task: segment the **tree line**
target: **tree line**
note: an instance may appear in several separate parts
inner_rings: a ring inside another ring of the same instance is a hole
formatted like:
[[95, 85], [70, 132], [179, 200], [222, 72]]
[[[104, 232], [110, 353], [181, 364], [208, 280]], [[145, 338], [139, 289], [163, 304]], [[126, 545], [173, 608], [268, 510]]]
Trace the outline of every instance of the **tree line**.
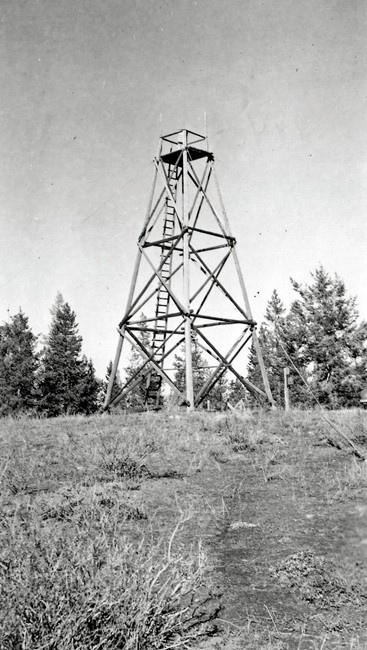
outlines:
[[55, 303], [51, 310], [52, 317], [48, 335], [45, 339], [41, 352], [37, 350], [38, 339], [30, 329], [27, 316], [21, 310], [0, 327], [0, 416], [24, 414], [52, 417], [68, 414], [72, 415], [81, 414], [89, 415], [97, 411], [99, 396], [102, 386], [96, 375], [92, 360], [82, 354], [82, 338], [79, 334], [75, 313], [63, 299], [62, 295], [58, 293]]
[[[290, 279], [296, 296], [288, 311], [275, 289], [268, 303], [264, 321], [260, 326], [258, 334], [271, 389], [277, 405], [284, 406], [284, 368], [288, 367], [290, 376], [289, 389], [291, 405], [300, 408], [309, 408], [318, 404], [326, 408], [347, 408], [359, 405], [360, 391], [367, 385], [367, 323], [359, 320], [356, 298], [348, 296], [344, 282], [336, 275], [332, 276], [322, 266], [312, 273], [310, 284], [302, 284]], [[0, 326], [0, 416], [26, 414], [49, 417], [80, 414], [89, 415], [101, 409], [113, 363], [108, 364], [105, 380], [97, 379], [93, 362], [82, 353], [82, 338], [79, 333], [76, 314], [59, 293], [52, 308], [49, 332], [40, 351], [38, 338], [32, 333], [26, 316], [21, 310]], [[224, 373], [211, 391], [209, 397], [211, 409], [220, 410], [241, 400], [248, 407], [255, 405], [254, 399], [237, 379], [232, 380]], [[193, 375], [195, 394], [199, 391], [211, 374], [195, 335], [192, 340]], [[145, 388], [142, 381], [121, 402], [119, 407], [135, 412], [144, 408]], [[185, 353], [182, 347], [174, 357], [174, 382], [181, 391], [185, 392]], [[252, 347], [243, 374], [256, 385], [261, 385], [261, 373], [255, 351]], [[127, 379], [135, 374], [141, 363], [139, 352], [133, 350], [124, 373]], [[118, 374], [114, 382], [113, 395], [120, 390], [122, 383]], [[149, 347], [149, 333], [144, 331], [140, 334], [145, 346]]]

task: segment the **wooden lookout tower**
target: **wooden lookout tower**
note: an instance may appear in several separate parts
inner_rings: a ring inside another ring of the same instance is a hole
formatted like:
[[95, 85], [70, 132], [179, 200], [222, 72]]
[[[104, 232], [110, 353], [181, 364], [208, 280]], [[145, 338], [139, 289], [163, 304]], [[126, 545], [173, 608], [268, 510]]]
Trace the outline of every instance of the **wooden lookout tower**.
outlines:
[[[206, 399], [210, 399], [210, 392], [227, 371], [261, 401], [273, 402], [246, 290], [236, 251], [236, 240], [232, 235], [217, 183], [213, 154], [208, 150], [206, 137], [184, 129], [160, 138], [159, 152], [154, 161], [154, 178], [146, 217], [138, 242], [138, 250], [125, 312], [118, 326], [119, 340], [105, 401], [104, 409], [115, 405], [139, 384], [143, 387], [146, 409], [159, 408], [165, 384], [175, 396], [176, 403], [194, 409]], [[113, 387], [125, 339], [140, 354], [141, 364], [123, 384], [119, 393], [113, 394]], [[243, 376], [246, 356], [241, 366], [241, 357], [252, 342], [256, 350], [262, 377], [262, 386], [256, 386]], [[196, 391], [193, 376], [192, 349], [193, 339], [206, 359], [207, 374], [203, 385]], [[172, 369], [174, 359], [179, 350], [184, 350], [185, 368], [185, 390], [180, 389], [175, 385]]]

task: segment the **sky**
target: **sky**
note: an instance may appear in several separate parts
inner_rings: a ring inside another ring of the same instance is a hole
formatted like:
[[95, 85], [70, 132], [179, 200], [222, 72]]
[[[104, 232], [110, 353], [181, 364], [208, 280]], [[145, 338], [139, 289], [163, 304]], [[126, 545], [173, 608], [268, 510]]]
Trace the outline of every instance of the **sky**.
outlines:
[[221, 191], [233, 233], [255, 320], [261, 321], [272, 291], [276, 288], [287, 308], [294, 297], [289, 278], [310, 283], [310, 273], [322, 264], [328, 272], [344, 278], [349, 295], [357, 296], [361, 319], [367, 319], [366, 253], [367, 135], [367, 4], [362, 0], [88, 0], [3, 0], [1, 13], [0, 228], [0, 323], [22, 308], [34, 333], [47, 335], [51, 317], [49, 312], [59, 290], [76, 313], [85, 354], [92, 359], [101, 378], [117, 344], [116, 328], [124, 313], [139, 236], [145, 216], [153, 175], [153, 162], [160, 136], [184, 128], [204, 134], [206, 121]]

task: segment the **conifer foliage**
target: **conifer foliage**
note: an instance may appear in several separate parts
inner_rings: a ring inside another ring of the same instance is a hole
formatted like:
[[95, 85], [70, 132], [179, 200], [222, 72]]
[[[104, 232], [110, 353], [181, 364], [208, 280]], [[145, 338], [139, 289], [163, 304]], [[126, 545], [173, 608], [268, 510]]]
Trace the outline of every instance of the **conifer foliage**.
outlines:
[[[133, 386], [123, 402], [123, 405], [128, 409], [132, 411], [140, 411], [145, 409], [145, 405], [147, 386], [147, 382], [144, 378], [135, 386]], [[125, 381], [133, 384], [137, 377], [140, 368], [144, 362], [144, 358], [136, 348], [133, 348], [131, 352], [128, 364], [125, 370]], [[146, 318], [145, 313], [140, 313], [141, 330], [139, 333], [139, 338], [145, 349], [149, 350], [151, 342], [149, 332], [147, 331]]]
[[[198, 342], [198, 335], [193, 331], [191, 343], [194, 395], [197, 395], [208, 379], [210, 375], [210, 369], [201, 349]], [[225, 408], [227, 389], [227, 379], [225, 372], [215, 384], [204, 401], [209, 402], [211, 410], [220, 410]], [[179, 354], [175, 355], [174, 367], [175, 371], [174, 382], [178, 389], [184, 394], [186, 393], [186, 371], [185, 348], [185, 344], [182, 344]]]
[[356, 298], [347, 296], [345, 284], [337, 275], [331, 277], [322, 266], [312, 274], [313, 282], [309, 285], [302, 285], [291, 279], [292, 285], [298, 296], [292, 305], [289, 320], [289, 326], [297, 342], [299, 363], [308, 371], [310, 385], [319, 402], [330, 408], [340, 408], [358, 405], [361, 386], [366, 379], [367, 323], [358, 324], [358, 312], [356, 304]]
[[81, 369], [81, 375], [79, 387], [79, 397], [78, 412], [86, 415], [90, 415], [96, 412], [99, 407], [99, 397], [103, 383], [96, 376], [95, 369], [92, 360], [83, 355], [82, 357], [80, 371]]
[[[259, 340], [268, 377], [273, 397], [278, 406], [284, 406], [284, 368], [289, 366], [293, 360], [301, 375], [305, 371], [297, 356], [298, 343], [290, 324], [290, 317], [286, 315], [286, 309], [276, 290], [274, 290], [266, 309], [265, 318], [259, 329]], [[304, 386], [302, 378], [297, 374], [292, 373], [292, 399], [293, 405], [306, 405], [309, 398]], [[252, 346], [250, 353], [248, 368], [248, 377], [255, 385], [261, 385], [261, 373], [257, 355], [255, 350]], [[254, 404], [254, 398], [249, 396], [249, 402]]]
[[37, 380], [38, 359], [35, 350], [37, 338], [30, 329], [27, 318], [21, 310], [17, 314], [11, 317], [10, 322], [0, 326], [0, 416], [13, 415], [21, 413], [34, 413], [36, 408], [38, 395]]
[[[311, 276], [313, 281], [309, 284], [301, 284], [291, 279], [292, 286], [297, 296], [291, 305], [288, 315], [276, 291], [274, 291], [268, 305], [264, 322], [259, 331], [259, 338], [273, 396], [280, 406], [283, 402], [283, 375], [284, 367], [290, 367], [292, 382], [289, 388], [292, 405], [305, 407], [314, 406], [317, 402], [327, 408], [340, 408], [358, 406], [360, 391], [367, 381], [367, 323], [358, 323], [358, 312], [355, 298], [347, 295], [345, 284], [336, 274], [333, 278], [321, 265]], [[255, 354], [252, 350], [249, 361], [248, 371], [250, 380], [256, 382], [260, 372]]]
[[97, 400], [99, 384], [96, 379], [92, 362], [81, 356], [82, 344], [82, 338], [79, 334], [75, 314], [59, 292], [51, 312], [52, 320], [47, 341], [42, 357], [41, 392], [42, 397], [41, 408], [48, 416], [55, 416], [80, 413], [89, 414], [97, 410]]
[[[113, 364], [112, 360], [110, 360], [107, 367], [106, 371], [105, 380], [103, 383], [103, 393], [101, 396], [101, 401], [104, 402], [113, 368]], [[120, 393], [122, 387], [122, 383], [118, 370], [114, 378], [111, 394], [111, 401]]]
[[[191, 346], [193, 377], [193, 382], [194, 394], [197, 394], [207, 380], [209, 376], [208, 364], [203, 355], [201, 348], [199, 347], [197, 334], [192, 332]], [[175, 371], [174, 382], [178, 389], [184, 394], [186, 393], [186, 371], [185, 348], [185, 344], [181, 345], [180, 354], [175, 355], [174, 367]]]

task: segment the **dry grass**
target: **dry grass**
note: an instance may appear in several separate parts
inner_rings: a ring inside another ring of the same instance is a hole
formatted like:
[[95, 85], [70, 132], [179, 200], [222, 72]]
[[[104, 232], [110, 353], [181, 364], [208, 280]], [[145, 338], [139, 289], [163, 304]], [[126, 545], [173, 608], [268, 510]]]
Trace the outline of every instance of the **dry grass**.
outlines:
[[[223, 465], [243, 455], [249, 458], [265, 483], [275, 480], [294, 481], [296, 477], [288, 461], [306, 437], [311, 446], [337, 444], [350, 454], [343, 473], [327, 475], [326, 493], [348, 498], [367, 484], [366, 464], [353, 459], [351, 452], [316, 412], [266, 412], [211, 415], [201, 412], [188, 415], [169, 413], [132, 416], [116, 415], [86, 418], [64, 418], [52, 420], [3, 420], [0, 436], [0, 505], [3, 516], [0, 525], [0, 646], [2, 650], [105, 650], [123, 648], [129, 650], [190, 648], [212, 628], [220, 608], [218, 594], [211, 588], [206, 555], [200, 541], [188, 544], [197, 514], [190, 506], [177, 508], [175, 526], [170, 517], [164, 529], [144, 500], [141, 487], [145, 482], [194, 476], [207, 465], [220, 472]], [[260, 624], [220, 639], [223, 644], [206, 648], [286, 648], [285, 641], [273, 634], [266, 638]], [[342, 427], [356, 444], [367, 445], [367, 413], [354, 411], [330, 414], [337, 426]], [[221, 526], [229, 520], [225, 498], [218, 496], [218, 505], [203, 502], [209, 516]], [[354, 650], [366, 648], [355, 639]]]
[[152, 534], [149, 519], [137, 490], [143, 478], [154, 474], [148, 462], [158, 471], [153, 456], [159, 452], [166, 473], [174, 449], [157, 420], [153, 429], [137, 419], [112, 418], [87, 420], [66, 418], [53, 421], [9, 421], [2, 438], [1, 499], [2, 511], [0, 565], [0, 647], [4, 650], [23, 649], [110, 649], [179, 648], [200, 637], [215, 617], [219, 607], [218, 599], [205, 584], [206, 558], [200, 542], [184, 550], [176, 540], [181, 528], [187, 524], [188, 517], [183, 513], [174, 532], [164, 531], [158, 537]]

